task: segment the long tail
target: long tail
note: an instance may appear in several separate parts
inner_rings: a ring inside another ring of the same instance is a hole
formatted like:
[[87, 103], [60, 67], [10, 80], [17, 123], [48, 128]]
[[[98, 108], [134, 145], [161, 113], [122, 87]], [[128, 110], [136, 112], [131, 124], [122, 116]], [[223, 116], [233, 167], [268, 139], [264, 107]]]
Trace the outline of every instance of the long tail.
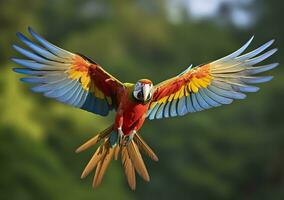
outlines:
[[114, 129], [114, 125], [112, 125], [106, 129], [87, 141], [76, 150], [76, 154], [77, 153], [81, 152], [97, 144], [97, 143], [101, 143], [86, 166], [82, 173], [81, 178], [85, 178], [87, 176], [95, 169], [95, 175], [93, 181], [93, 187], [95, 188], [100, 184], [105, 173], [113, 157], [116, 161], [119, 157], [119, 153], [121, 153], [121, 157], [122, 163], [127, 180], [129, 185], [132, 190], [135, 190], [136, 184], [135, 171], [146, 181], [150, 181], [150, 178], [148, 172], [141, 155], [139, 150], [141, 150], [154, 161], [158, 161], [158, 158], [153, 151], [138, 134], [138, 133], [134, 135], [133, 139], [128, 142], [127, 145], [122, 145], [118, 142], [113, 145], [113, 136], [117, 136], [117, 133]]

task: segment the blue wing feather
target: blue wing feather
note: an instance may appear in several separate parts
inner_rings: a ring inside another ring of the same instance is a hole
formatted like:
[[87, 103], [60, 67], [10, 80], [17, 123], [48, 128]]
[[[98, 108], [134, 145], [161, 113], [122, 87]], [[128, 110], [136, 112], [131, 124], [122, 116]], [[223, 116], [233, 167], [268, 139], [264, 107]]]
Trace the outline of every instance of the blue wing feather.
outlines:
[[186, 101], [187, 110], [192, 113], [192, 112], [196, 112], [196, 111], [193, 106], [191, 96], [189, 96], [191, 95], [187, 96]]
[[173, 117], [177, 116], [177, 101], [179, 100], [175, 99], [173, 100], [172, 100], [170, 108], [170, 113], [171, 117]]
[[164, 108], [166, 104], [161, 104], [158, 109], [156, 113], [156, 119], [159, 119], [163, 117], [164, 109]]
[[209, 105], [203, 98], [200, 93], [196, 93], [196, 95], [195, 93], [197, 101], [202, 108], [207, 109], [211, 108], [212, 106]]
[[224, 97], [236, 99], [242, 99], [246, 98], [246, 95], [242, 93], [237, 92], [230, 90], [232, 91], [222, 89], [217, 87], [216, 88], [213, 84], [209, 86], [208, 85], [208, 89], [217, 94]]
[[236, 58], [236, 60], [246, 60], [251, 58], [254, 57], [259, 54], [265, 50], [273, 44], [275, 40], [270, 40], [270, 41], [264, 44], [258, 48], [248, 53], [243, 55]]
[[[239, 49], [229, 55], [217, 60], [191, 69], [191, 66], [169, 81], [164, 81], [158, 85], [158, 89], [162, 87], [164, 89], [157, 91], [156, 97], [154, 103], [158, 102], [163, 98], [169, 97], [171, 95], [179, 96], [179, 98], [168, 102], [162, 102], [156, 118], [180, 116], [189, 113], [220, 106], [224, 104], [229, 104], [236, 99], [246, 99], [246, 92], [255, 92], [259, 90], [259, 88], [253, 85], [270, 81], [274, 76], [253, 76], [253, 75], [270, 70], [278, 66], [278, 63], [269, 64], [261, 66], [254, 66], [273, 55], [277, 50], [276, 48], [271, 50], [265, 51], [274, 43], [274, 39], [267, 42], [254, 50], [244, 54], [243, 53], [247, 48], [253, 39], [253, 36], [248, 42]], [[176, 89], [164, 92], [167, 87]], [[185, 89], [184, 93], [180, 93], [181, 89]], [[189, 85], [192, 80], [193, 85]]]
[[22, 34], [18, 32], [17, 34], [16, 34], [21, 41], [34, 51], [38, 54], [48, 59], [55, 61], [64, 62], [65, 60], [56, 56], [50, 52], [39, 46], [34, 43], [27, 38]]
[[56, 55], [62, 58], [69, 60], [71, 56], [72, 59], [73, 54], [56, 46], [52, 44], [46, 40], [44, 39], [36, 33], [29, 27], [28, 26], [28, 30], [33, 37], [45, 47], [50, 51]]
[[254, 65], [263, 61], [274, 54], [276, 52], [277, 52], [278, 49], [273, 49], [257, 57], [253, 58], [246, 62], [247, 65]]
[[200, 89], [199, 92], [200, 90], [200, 94], [207, 103], [213, 107], [217, 107], [222, 105], [218, 102], [209, 97], [204, 91], [204, 89]]
[[246, 68], [248, 69], [246, 70], [249, 75], [252, 75], [260, 73], [271, 70], [278, 66], [280, 64], [278, 63], [272, 63], [274, 64], [263, 65], [265, 66], [253, 67]]
[[177, 112], [179, 116], [183, 116], [184, 115], [188, 112], [186, 106], [186, 98], [185, 96], [183, 97], [180, 99], [179, 99], [177, 107]]
[[203, 109], [199, 104], [197, 101], [196, 96], [193, 92], [191, 95], [191, 97], [192, 103], [194, 108], [195, 108], [196, 111], [202, 111]]
[[[58, 47], [52, 44], [36, 33], [29, 27], [28, 31], [38, 44], [37, 44], [29, 39], [21, 33], [16, 33], [17, 37], [30, 49], [23, 48], [15, 44], [11, 46], [18, 52], [28, 59], [10, 58], [13, 62], [24, 67], [25, 68], [12, 68], [17, 73], [24, 74], [30, 76], [19, 79], [26, 83], [37, 84], [31, 88], [32, 91], [37, 92], [44, 93], [44, 96], [57, 99], [57, 100], [83, 109], [104, 116], [108, 114], [109, 110], [113, 109], [113, 106], [108, 103], [107, 99], [102, 99], [96, 98], [94, 93], [88, 90], [83, 89], [80, 78], [76, 79], [70, 78], [68, 72], [74, 64], [76, 56], [80, 56], [81, 55], [74, 54]], [[82, 59], [86, 59], [83, 55]]]
[[168, 102], [167, 101], [164, 111], [164, 115], [166, 118], [170, 117], [170, 104], [172, 103]]

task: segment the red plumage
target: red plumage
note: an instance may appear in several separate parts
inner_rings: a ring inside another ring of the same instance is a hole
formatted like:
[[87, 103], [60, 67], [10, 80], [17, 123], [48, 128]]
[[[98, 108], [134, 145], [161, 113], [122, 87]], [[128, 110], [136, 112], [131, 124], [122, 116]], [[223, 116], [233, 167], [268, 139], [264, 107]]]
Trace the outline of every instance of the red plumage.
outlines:
[[140, 149], [157, 162], [157, 156], [138, 134], [146, 117], [150, 119], [158, 119], [179, 116], [231, 103], [234, 99], [242, 99], [246, 97], [245, 92], [255, 92], [259, 89], [251, 84], [265, 82], [271, 80], [271, 76], [258, 77], [254, 75], [277, 67], [277, 63], [255, 67], [253, 66], [269, 57], [277, 51], [276, 49], [263, 53], [272, 44], [273, 40], [268, 42], [257, 49], [241, 56], [252, 40], [251, 38], [243, 47], [230, 55], [205, 65], [201, 65], [194, 68], [190, 67], [180, 74], [155, 86], [147, 79], [142, 79], [133, 84], [121, 82], [103, 69], [100, 65], [84, 56], [66, 51], [50, 43], [29, 28], [30, 35], [38, 42], [34, 43], [20, 33], [16, 33], [20, 40], [28, 46], [30, 50], [14, 45], [14, 49], [31, 60], [14, 58], [11, 60], [25, 68], [15, 68], [13, 71], [30, 76], [20, 80], [25, 82], [38, 84], [31, 89], [35, 92], [42, 92], [45, 96], [56, 99], [61, 102], [104, 116], [108, 114], [110, 110], [115, 110], [116, 114], [114, 123], [78, 148], [76, 152], [81, 152], [96, 144], [101, 143], [82, 173], [82, 178], [86, 177], [90, 172], [96, 168], [93, 184], [94, 188], [101, 183], [104, 174], [113, 156], [116, 160], [120, 152], [127, 180], [133, 190], [136, 186], [135, 171], [146, 181], [150, 180], [148, 173], [140, 153]]

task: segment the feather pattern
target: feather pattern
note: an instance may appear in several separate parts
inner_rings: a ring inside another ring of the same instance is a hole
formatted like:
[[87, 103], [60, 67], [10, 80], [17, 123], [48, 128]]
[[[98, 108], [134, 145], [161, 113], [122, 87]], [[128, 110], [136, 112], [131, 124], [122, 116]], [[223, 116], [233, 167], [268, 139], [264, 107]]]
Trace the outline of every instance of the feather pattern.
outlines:
[[96, 171], [93, 181], [93, 187], [95, 188], [100, 184], [107, 169], [113, 156], [114, 151], [113, 147], [112, 149], [107, 141], [104, 145], [105, 150], [105, 154], [104, 155], [101, 159], [100, 164], [97, 168]]
[[119, 153], [121, 150], [120, 145], [117, 145], [113, 148], [115, 148], [114, 151], [114, 159], [117, 160], [118, 160], [119, 154]]
[[147, 117], [150, 119], [158, 119], [178, 116], [182, 116], [186, 114], [211, 108], [226, 104], [231, 104], [236, 99], [242, 99], [246, 98], [246, 92], [255, 92], [259, 90], [259, 88], [253, 85], [270, 81], [274, 77], [270, 76], [253, 76], [255, 75], [273, 69], [278, 66], [278, 63], [269, 64], [261, 66], [253, 66], [272, 56], [278, 50], [276, 49], [269, 50], [265, 52], [273, 43], [274, 39], [262, 45], [254, 50], [242, 55], [254, 38], [252, 37], [248, 42], [239, 49], [231, 54], [222, 58], [207, 64], [198, 66], [193, 68], [189, 67], [177, 76], [163, 82], [157, 85], [149, 108]]
[[133, 140], [131, 140], [127, 146], [128, 147], [126, 147], [131, 160], [138, 174], [146, 181], [150, 181], [150, 178], [147, 170], [141, 155], [138, 148], [137, 147]]
[[[144, 122], [145, 112], [148, 108], [147, 117], [151, 119], [158, 119], [179, 116], [232, 103], [235, 99], [245, 99], [247, 92], [255, 92], [260, 89], [253, 84], [263, 83], [271, 80], [273, 76], [258, 76], [259, 73], [265, 72], [277, 67], [278, 63], [262, 65], [257, 65], [273, 55], [278, 49], [268, 49], [273, 44], [274, 39], [247, 53], [244, 53], [252, 41], [253, 37], [237, 51], [215, 61], [195, 67], [189, 66], [176, 76], [165, 81], [155, 86], [151, 100], [143, 105], [134, 109], [135, 114], [141, 111], [143, 117], [133, 123], [130, 128], [135, 126], [134, 130], [138, 131]], [[27, 48], [14, 44], [12, 48], [26, 58], [10, 58], [13, 62], [24, 67], [12, 69], [16, 72], [27, 76], [20, 79], [22, 82], [34, 84], [32, 91], [42, 93], [47, 97], [56, 99], [61, 102], [104, 116], [112, 109], [131, 110], [131, 106], [136, 106], [135, 102], [127, 101], [123, 104], [126, 99], [123, 92], [130, 91], [127, 83], [123, 84], [103, 69], [100, 65], [83, 55], [71, 53], [52, 44], [28, 27], [32, 40], [20, 33], [16, 33], [19, 39]], [[117, 123], [102, 131], [79, 147], [76, 152], [81, 152], [99, 143], [99, 146], [83, 170], [80, 178], [84, 178], [94, 171], [93, 184], [94, 188], [101, 184], [105, 173], [113, 157], [116, 161], [120, 155], [127, 181], [133, 191], [136, 187], [136, 172], [146, 181], [151, 180], [140, 152], [141, 150], [154, 161], [158, 161], [158, 157], [137, 132], [133, 135], [127, 135], [133, 132], [122, 131], [128, 133], [121, 138], [116, 129]], [[129, 122], [125, 116], [123, 124]]]
[[137, 132], [132, 139], [123, 146], [121, 142], [114, 146], [112, 146], [110, 140], [113, 129], [113, 124], [111, 126], [87, 141], [76, 150], [77, 153], [81, 152], [87, 149], [100, 142], [102, 142], [84, 169], [82, 173], [81, 178], [85, 178], [87, 176], [93, 171], [95, 170], [95, 174], [93, 180], [93, 187], [97, 187], [102, 181], [104, 175], [109, 165], [113, 156], [116, 161], [120, 152], [121, 154], [121, 159], [127, 181], [131, 189], [135, 190], [136, 186], [136, 182], [135, 169], [138, 173], [144, 180], [149, 181], [150, 178], [142, 157], [139, 150], [140, 149], [154, 161], [158, 161], [158, 158], [154, 152], [146, 143]]
[[106, 129], [103, 131], [99, 133], [98, 133], [93, 137], [76, 149], [76, 153], [80, 153], [80, 152], [84, 151], [92, 146], [96, 145], [96, 144], [110, 135], [114, 128], [114, 125], [109, 126], [107, 129]]
[[154, 152], [146, 143], [140, 136], [139, 134], [135, 134], [134, 138], [134, 142], [136, 143], [140, 150], [141, 149], [144, 153], [145, 151], [145, 154], [149, 156], [152, 160], [157, 161], [159, 160], [155, 153]]
[[14, 71], [21, 74], [29, 75], [29, 77], [20, 78], [22, 82], [36, 84], [32, 87], [32, 91], [43, 93], [45, 97], [54, 98], [63, 103], [68, 104], [99, 115], [105, 116], [114, 108], [114, 105], [118, 105], [116, 92], [118, 88], [122, 88], [123, 84], [104, 70], [101, 66], [87, 58], [78, 54], [75, 54], [60, 48], [52, 44], [36, 33], [30, 28], [28, 28], [29, 33], [38, 44], [37, 44], [29, 39], [21, 33], [16, 34], [20, 41], [21, 41], [31, 50], [28, 50], [15, 44], [12, 46], [15, 50], [27, 58], [28, 59], [10, 58], [13, 62], [24, 67], [25, 68], [13, 68]]
[[121, 152], [121, 156], [122, 164], [124, 168], [125, 175], [127, 179], [129, 185], [132, 190], [135, 190], [136, 186], [136, 183], [135, 170], [129, 155], [127, 148], [123, 146]]
[[103, 150], [103, 146], [100, 146], [96, 151], [86, 166], [83, 172], [82, 173], [81, 178], [84, 178], [89, 175], [89, 174], [96, 166], [100, 160], [104, 157], [106, 152], [104, 151]]

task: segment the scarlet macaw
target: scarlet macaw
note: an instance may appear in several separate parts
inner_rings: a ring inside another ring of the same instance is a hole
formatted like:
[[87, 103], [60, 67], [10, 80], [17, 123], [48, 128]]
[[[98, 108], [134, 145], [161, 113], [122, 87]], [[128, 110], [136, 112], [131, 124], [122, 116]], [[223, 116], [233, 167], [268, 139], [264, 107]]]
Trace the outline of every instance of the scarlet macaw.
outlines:
[[145, 79], [138, 80], [135, 84], [131, 83], [122, 83], [103, 69], [99, 64], [80, 54], [75, 54], [62, 49], [50, 43], [36, 33], [32, 29], [28, 28], [30, 34], [37, 43], [33, 42], [20, 33], [16, 33], [18, 37], [30, 50], [25, 49], [17, 45], [13, 45], [14, 49], [30, 60], [11, 58], [16, 63], [25, 68], [13, 68], [15, 72], [29, 76], [20, 79], [24, 82], [37, 84], [31, 91], [43, 93], [47, 97], [54, 98], [59, 101], [105, 117], [111, 110], [115, 110], [116, 114], [114, 123], [79, 147], [75, 152], [80, 152], [100, 142], [101, 144], [96, 151], [85, 168], [81, 176], [83, 178], [96, 168], [93, 184], [94, 187], [98, 186], [101, 182], [105, 172], [113, 156], [117, 159], [120, 152], [123, 166], [129, 186], [134, 190], [136, 186], [135, 171], [146, 181], [150, 180], [148, 173], [140, 153], [140, 149], [153, 160], [158, 161], [158, 157], [143, 140], [138, 133], [146, 118], [151, 120], [179, 116], [223, 105], [232, 103], [234, 99], [242, 99], [246, 98], [245, 92], [256, 92], [260, 88], [250, 85], [270, 81], [273, 76], [253, 76], [256, 74], [270, 70], [276, 67], [278, 63], [269, 64], [257, 67], [253, 66], [274, 54], [278, 49], [273, 49], [263, 53], [275, 41], [273, 40], [246, 54], [242, 55], [251, 42], [252, 38], [238, 50], [227, 56], [212, 62], [192, 68], [192, 65], [178, 75], [154, 86], [151, 80]]

